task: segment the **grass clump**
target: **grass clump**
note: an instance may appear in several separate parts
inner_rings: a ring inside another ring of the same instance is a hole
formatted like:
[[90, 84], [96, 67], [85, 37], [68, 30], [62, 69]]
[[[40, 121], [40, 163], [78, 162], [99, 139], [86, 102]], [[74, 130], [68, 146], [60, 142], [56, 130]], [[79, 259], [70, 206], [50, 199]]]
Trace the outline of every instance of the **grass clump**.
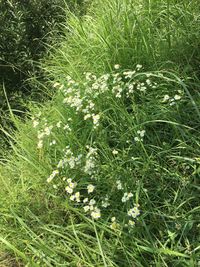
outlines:
[[[14, 118], [17, 130], [11, 142], [13, 153], [9, 159], [3, 161], [0, 170], [0, 192], [2, 197], [0, 226], [2, 250], [11, 251], [28, 266], [169, 266], [197, 266], [199, 259], [199, 206], [198, 202], [199, 188], [199, 116], [200, 116], [197, 79], [198, 72], [188, 79], [189, 72], [185, 69], [184, 60], [172, 60], [173, 51], [179, 51], [178, 41], [189, 40], [189, 34], [171, 10], [179, 12], [188, 11], [190, 15], [184, 15], [182, 20], [192, 20], [188, 27], [194, 27], [193, 20], [196, 15], [195, 1], [180, 6], [179, 1], [173, 1], [173, 5], [159, 0], [151, 6], [150, 2], [141, 1], [133, 7], [133, 1], [116, 1], [95, 3], [89, 16], [81, 21], [72, 16], [68, 42], [64, 38], [59, 48], [50, 59], [46, 67], [49, 73], [50, 85], [56, 91], [54, 97], [42, 107], [32, 107], [31, 119], [24, 123]], [[169, 21], [180, 25], [174, 33], [169, 32]], [[194, 60], [187, 61], [187, 66], [195, 70]], [[188, 48], [186, 44], [184, 52], [187, 59]], [[146, 15], [147, 19], [143, 24], [139, 23]], [[195, 39], [191, 46], [196, 46]]]

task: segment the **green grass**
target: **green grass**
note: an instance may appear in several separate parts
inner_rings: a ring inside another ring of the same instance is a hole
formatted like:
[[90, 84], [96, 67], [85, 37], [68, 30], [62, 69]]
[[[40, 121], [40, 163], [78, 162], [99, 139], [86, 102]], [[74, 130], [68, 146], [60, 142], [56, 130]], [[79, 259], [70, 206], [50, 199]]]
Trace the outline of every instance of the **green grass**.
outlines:
[[[0, 252], [7, 253], [26, 266], [98, 266], [120, 267], [169, 266], [198, 266], [200, 260], [199, 233], [200, 222], [199, 189], [200, 151], [199, 126], [200, 108], [198, 70], [198, 40], [199, 28], [198, 1], [140, 1], [136, 4], [130, 0], [95, 1], [84, 18], [79, 19], [72, 15], [69, 28], [64, 28], [66, 36], [53, 48], [44, 66], [53, 92], [51, 100], [43, 105], [30, 104], [30, 118], [25, 123], [13, 116], [17, 131], [9, 136], [13, 151], [10, 156], [2, 159], [0, 167]], [[83, 212], [83, 197], [94, 198], [101, 213], [100, 219], [93, 219], [90, 212]], [[80, 202], [71, 201], [70, 196], [65, 189], [68, 183], [65, 177], [72, 178], [77, 185], [73, 192], [81, 192]], [[127, 226], [130, 217], [126, 213], [134, 207], [140, 210], [140, 215], [133, 219], [135, 226]], [[133, 194], [127, 202], [121, 202], [125, 192]], [[108, 195], [110, 207], [101, 207], [102, 202]], [[95, 186], [94, 191], [88, 195], [86, 187], [91, 184]], [[47, 179], [56, 170], [60, 171], [48, 184]], [[117, 183], [120, 179], [123, 189], [119, 189]], [[136, 71], [125, 77], [128, 70]], [[112, 222], [112, 217], [116, 217], [116, 222]], [[84, 73], [91, 72], [93, 76]]]

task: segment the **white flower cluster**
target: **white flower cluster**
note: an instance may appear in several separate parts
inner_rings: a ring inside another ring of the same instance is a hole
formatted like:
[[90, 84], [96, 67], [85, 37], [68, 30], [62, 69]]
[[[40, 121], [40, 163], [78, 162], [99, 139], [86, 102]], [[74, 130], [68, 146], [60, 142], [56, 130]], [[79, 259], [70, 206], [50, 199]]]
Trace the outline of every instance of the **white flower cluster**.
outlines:
[[134, 137], [134, 141], [137, 142], [142, 142], [145, 134], [145, 130], [139, 130], [137, 131], [137, 135], [138, 136]]
[[34, 128], [36, 128], [39, 124], [39, 119], [42, 114], [41, 112], [38, 112], [38, 114], [36, 114], [36, 116], [32, 118], [33, 129]]
[[112, 230], [116, 230], [120, 228], [120, 224], [118, 222], [117, 224], [116, 217], [112, 217], [111, 219], [111, 223], [110, 227]]
[[110, 206], [109, 199], [107, 195], [102, 201], [101, 207], [102, 206], [104, 208], [108, 208], [106, 207]]
[[66, 180], [68, 181], [67, 182], [68, 184], [65, 189], [67, 192], [67, 193], [72, 194], [77, 185], [77, 183], [76, 182], [72, 182], [72, 179], [70, 178]]
[[[136, 90], [146, 92], [148, 87], [155, 87], [155, 83], [149, 79], [150, 75], [143, 74], [139, 79], [139, 72], [143, 65], [136, 65], [135, 70], [127, 70], [122, 72], [118, 63], [114, 67], [115, 71], [110, 74], [105, 74], [99, 77], [91, 73], [85, 73], [85, 82], [78, 83], [68, 76], [66, 79], [66, 85], [60, 86], [59, 87], [64, 94], [64, 98], [63, 103], [74, 109], [77, 114], [79, 112], [83, 114], [84, 120], [92, 120], [94, 129], [98, 128], [100, 123], [101, 115], [98, 111], [98, 107], [94, 100], [99, 98], [97, 97], [107, 92], [111, 93], [117, 98], [122, 98], [123, 95], [128, 98], [132, 96]], [[84, 90], [80, 89], [84, 86]]]
[[128, 201], [129, 199], [133, 197], [133, 195], [134, 194], [125, 192], [123, 196], [121, 201], [124, 203]]
[[129, 215], [127, 216], [133, 217], [131, 218], [136, 219], [140, 214], [139, 206], [137, 205], [134, 206], [134, 207], [129, 210], [128, 210], [127, 214]]
[[181, 90], [178, 90], [178, 93], [176, 94], [172, 97], [171, 98], [168, 94], [164, 95], [162, 102], [165, 103], [169, 103], [170, 107], [171, 106], [175, 105], [177, 101], [181, 100], [182, 96], [182, 94], [183, 94]]
[[87, 174], [91, 175], [95, 173], [96, 164], [97, 150], [98, 149], [89, 146], [85, 147], [88, 149], [88, 153], [86, 155], [86, 160], [84, 168], [84, 172]]
[[[81, 84], [79, 84], [74, 81], [68, 77], [67, 80], [67, 84], [68, 88], [66, 90], [63, 86], [64, 89], [62, 90], [65, 96], [63, 103], [67, 104], [70, 107], [74, 109], [77, 114], [79, 112], [83, 114], [84, 118], [84, 120], [92, 119], [93, 125], [95, 130], [99, 125], [100, 115], [100, 114], [95, 111], [95, 105], [91, 99], [90, 98], [90, 94], [88, 93], [90, 90], [85, 89], [85, 94], [81, 95], [80, 90]], [[96, 78], [96, 76], [89, 73], [86, 73], [86, 80], [89, 81], [94, 81]], [[92, 98], [94, 98], [95, 94], [93, 91]]]
[[62, 169], [66, 167], [69, 167], [70, 169], [74, 169], [76, 166], [81, 164], [81, 160], [83, 155], [81, 154], [79, 154], [76, 158], [74, 155], [72, 151], [69, 147], [68, 145], [64, 150], [64, 156], [58, 163], [57, 168], [62, 168]]
[[[78, 142], [74, 148], [70, 144], [63, 149], [63, 154], [58, 157], [60, 151], [56, 152], [56, 161], [55, 165], [57, 169], [52, 172], [47, 180], [48, 183], [52, 181], [57, 174], [64, 184], [63, 190], [69, 201], [72, 205], [80, 206], [84, 212], [94, 219], [100, 219], [109, 209], [109, 214], [119, 207], [116, 199], [119, 195], [120, 205], [123, 210], [119, 215], [113, 214], [117, 217], [112, 217], [110, 227], [115, 230], [120, 228], [120, 222], [127, 222], [131, 227], [135, 224], [134, 220], [139, 216], [140, 212], [137, 205], [133, 206], [131, 205], [133, 194], [127, 183], [118, 179], [115, 183], [111, 185], [112, 179], [99, 180], [104, 173], [102, 166], [99, 162], [99, 157], [98, 150], [94, 142], [89, 145], [83, 147], [80, 141], [80, 148]], [[67, 106], [72, 118], [81, 117], [81, 123], [86, 123], [91, 122], [92, 129], [96, 129], [103, 120], [103, 114], [99, 96], [101, 95], [103, 100], [110, 96], [115, 101], [127, 100], [128, 97], [132, 97], [136, 90], [144, 92], [154, 84], [149, 77], [139, 73], [142, 66], [138, 64], [134, 70], [127, 70], [123, 72], [119, 64], [114, 65], [115, 72], [109, 74], [105, 74], [99, 77], [90, 73], [86, 73], [84, 82], [78, 83], [69, 77], [66, 78], [65, 84], [55, 83], [54, 86], [59, 89], [63, 97], [63, 103]], [[38, 136], [39, 142], [38, 147], [43, 147], [43, 138], [51, 136], [48, 145], [57, 150], [57, 142], [61, 143], [55, 136], [57, 131], [63, 131], [63, 133], [72, 132], [76, 127], [71, 118], [64, 122], [62, 117], [62, 121], [58, 119], [53, 125], [46, 122], [40, 124], [39, 121], [34, 119], [33, 124], [36, 128], [39, 124]], [[120, 159], [121, 152], [120, 148], [110, 150], [110, 155], [113, 161]], [[143, 141], [145, 133], [145, 129], [139, 129], [134, 139], [136, 142]], [[105, 193], [99, 192], [104, 186], [104, 181], [107, 188], [111, 187], [110, 191]], [[53, 183], [53, 188], [58, 189], [61, 185], [59, 179], [54, 179], [57, 184]], [[123, 212], [127, 216], [121, 220], [120, 217]], [[66, 175], [74, 179], [62, 177]], [[112, 193], [116, 191], [116, 196]], [[39, 126], [43, 125], [43, 129]]]
[[122, 184], [120, 180], [117, 180], [116, 182], [117, 188], [118, 190], [122, 190], [123, 188]]
[[84, 206], [83, 208], [85, 212], [90, 212], [91, 217], [94, 219], [99, 219], [101, 216], [101, 211], [97, 206], [93, 206], [97, 203], [96, 202], [94, 199], [91, 199], [88, 204], [89, 205]]
[[45, 128], [41, 131], [38, 131], [38, 146], [37, 144], [38, 149], [41, 149], [43, 146], [43, 140], [45, 136], [49, 136], [51, 134], [53, 127], [52, 125], [48, 126], [47, 127], [47, 123], [44, 124]]

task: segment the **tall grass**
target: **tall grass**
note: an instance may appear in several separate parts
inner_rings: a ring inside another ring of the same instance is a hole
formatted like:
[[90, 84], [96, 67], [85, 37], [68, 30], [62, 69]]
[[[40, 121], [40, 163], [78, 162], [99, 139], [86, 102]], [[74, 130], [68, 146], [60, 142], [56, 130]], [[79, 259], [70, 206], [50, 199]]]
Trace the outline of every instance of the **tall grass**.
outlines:
[[[151, 70], [153, 68], [157, 70], [165, 67], [185, 70], [186, 71], [198, 71], [197, 63], [199, 56], [199, 40], [198, 35], [200, 30], [198, 25], [199, 17], [199, 6], [197, 1], [161, 1], [130, 1], [99, 1], [81, 21], [76, 17], [72, 16], [69, 26], [66, 27], [66, 40], [62, 42], [53, 54], [52, 65], [52, 70], [55, 74], [57, 70], [59, 75], [69, 73], [75, 75], [80, 70], [81, 74], [84, 70], [96, 72], [113, 69], [112, 68], [116, 62], [126, 68], [132, 68], [135, 63], [139, 63], [144, 65]], [[72, 37], [68, 40], [69, 33]]]
[[[50, 86], [55, 92], [51, 100], [42, 106], [30, 104], [30, 119], [26, 123], [14, 118], [17, 131], [9, 137], [13, 152], [11, 156], [3, 160], [0, 169], [0, 233], [1, 249], [4, 253], [9, 252], [15, 259], [23, 262], [25, 266], [118, 266], [122, 267], [167, 266], [199, 266], [199, 223], [200, 213], [198, 200], [199, 192], [199, 111], [198, 58], [198, 1], [155, 1], [107, 0], [93, 2], [89, 13], [81, 20], [71, 14], [69, 26], [63, 25], [66, 36], [52, 51], [44, 67], [48, 76]], [[83, 197], [97, 200], [93, 207], [96, 214], [84, 210]], [[69, 188], [72, 181], [71, 188], [80, 195], [73, 199]], [[130, 193], [129, 199], [124, 201], [126, 197], [125, 193]], [[134, 207], [133, 215], [127, 214]], [[70, 183], [66, 178], [73, 178]], [[135, 211], [140, 212], [136, 217]], [[110, 206], [105, 207], [107, 201]]]

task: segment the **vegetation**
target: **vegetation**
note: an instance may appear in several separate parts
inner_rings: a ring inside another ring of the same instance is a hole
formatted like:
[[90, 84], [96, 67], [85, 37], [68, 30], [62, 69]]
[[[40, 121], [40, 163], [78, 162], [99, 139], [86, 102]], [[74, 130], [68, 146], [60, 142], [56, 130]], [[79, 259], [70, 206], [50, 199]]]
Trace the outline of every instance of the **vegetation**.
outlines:
[[[48, 51], [48, 45], [52, 44], [53, 40], [53, 37], [58, 39], [61, 34], [61, 23], [65, 21], [67, 16], [66, 4], [64, 0], [44, 1], [45, 0], [40, 1], [36, 0], [32, 1], [14, 1], [6, 0], [0, 2], [0, 74], [0, 124], [7, 128], [7, 129], [11, 127], [12, 123], [9, 118], [9, 112], [6, 100], [5, 93], [7, 94], [11, 106], [15, 114], [22, 116], [27, 109], [26, 102], [31, 99], [34, 100], [40, 98], [40, 100], [44, 99], [49, 96], [49, 92], [45, 91], [41, 84], [41, 83], [45, 83], [46, 79], [40, 66], [40, 61], [45, 58]], [[68, 3], [68, 10], [74, 11], [77, 15], [85, 13], [86, 5], [83, 6], [82, 1], [69, 0]], [[1, 147], [6, 145], [5, 138], [0, 145]], [[6, 136], [1, 134], [2, 138]]]
[[43, 66], [48, 82], [48, 87], [54, 92], [52, 98], [44, 104], [29, 102], [29, 118], [24, 122], [14, 115], [10, 107], [10, 114], [17, 130], [12, 133], [7, 133], [13, 151], [11, 155], [3, 158], [0, 167], [0, 234], [0, 254], [4, 265], [6, 254], [9, 264], [14, 257], [16, 265], [29, 266], [107, 266], [112, 267], [143, 266], [198, 266], [200, 254], [199, 239], [200, 216], [199, 195], [199, 172], [200, 168], [199, 125], [200, 110], [198, 61], [200, 56], [199, 47], [199, 6], [197, 0], [169, 1], [98, 0], [93, 2], [86, 15], [80, 18], [72, 14], [63, 30], [63, 37], [51, 47], [51, 51]]

